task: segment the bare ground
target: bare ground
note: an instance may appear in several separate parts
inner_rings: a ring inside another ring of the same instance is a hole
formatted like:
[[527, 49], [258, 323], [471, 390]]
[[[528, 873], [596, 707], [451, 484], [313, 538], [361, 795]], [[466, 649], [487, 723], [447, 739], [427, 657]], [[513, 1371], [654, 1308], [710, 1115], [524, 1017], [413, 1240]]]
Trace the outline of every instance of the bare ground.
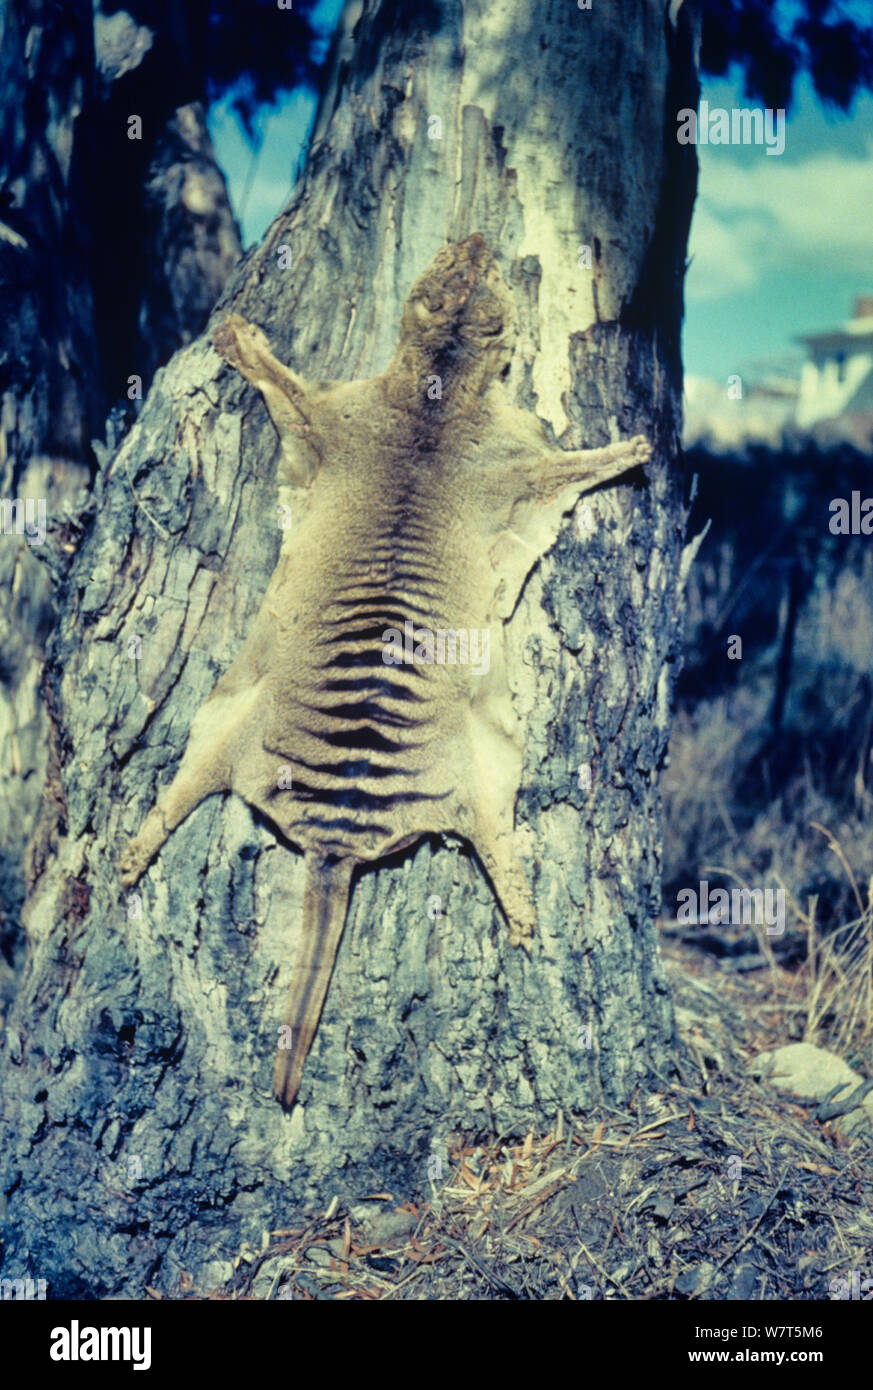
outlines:
[[756, 1053], [798, 1037], [797, 976], [776, 966], [740, 972], [682, 943], [666, 940], [663, 949], [672, 976], [681, 1044], [671, 1079], [657, 1092], [636, 1094], [625, 1111], [602, 1112], [595, 1122], [558, 1115], [548, 1133], [481, 1144], [456, 1136], [442, 1180], [432, 1181], [429, 1199], [403, 1192], [363, 1194], [351, 1205], [295, 1218], [285, 1230], [265, 1233], [262, 1249], [237, 1251], [232, 1279], [221, 1289], [197, 1290], [183, 1278], [177, 1296], [182, 1299], [631, 1300], [820, 1300], [835, 1296], [832, 1281], [873, 1272], [873, 1139], [844, 1140], [835, 1121], [751, 1078], [746, 1065]]

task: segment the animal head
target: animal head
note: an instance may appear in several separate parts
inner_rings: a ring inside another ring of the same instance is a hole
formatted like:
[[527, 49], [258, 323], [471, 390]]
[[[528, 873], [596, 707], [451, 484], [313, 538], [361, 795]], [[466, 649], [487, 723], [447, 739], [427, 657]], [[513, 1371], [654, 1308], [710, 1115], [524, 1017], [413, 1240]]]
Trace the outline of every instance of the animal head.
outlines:
[[412, 368], [418, 379], [432, 371], [450, 380], [463, 378], [465, 385], [481, 392], [509, 366], [518, 331], [513, 299], [481, 233], [477, 233], [440, 251], [412, 287], [401, 317], [400, 341], [391, 366], [404, 376]]

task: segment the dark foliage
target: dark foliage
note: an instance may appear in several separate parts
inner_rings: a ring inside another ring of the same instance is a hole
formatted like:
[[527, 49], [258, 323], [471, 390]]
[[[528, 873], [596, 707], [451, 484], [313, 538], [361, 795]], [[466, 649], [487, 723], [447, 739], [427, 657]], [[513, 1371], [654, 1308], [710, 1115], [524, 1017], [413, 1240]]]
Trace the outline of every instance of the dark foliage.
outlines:
[[147, 26], [156, 35], [156, 47], [161, 50], [162, 83], [166, 95], [173, 95], [173, 106], [196, 100], [211, 101], [231, 91], [235, 108], [248, 135], [253, 137], [255, 116], [260, 106], [275, 100], [279, 92], [303, 84], [312, 87], [327, 50], [329, 34], [312, 19], [317, 0], [293, 0], [293, 8], [280, 9], [276, 0], [247, 0], [243, 6], [233, 0], [105, 0], [100, 9], [107, 15], [125, 9], [139, 25]]
[[851, 4], [844, 0], [807, 0], [802, 4], [789, 4], [782, 0], [704, 0], [701, 64], [705, 72], [722, 77], [736, 63], [744, 74], [746, 95], [776, 108], [790, 108], [796, 78], [802, 71], [809, 71], [817, 96], [826, 103], [848, 111], [858, 90], [873, 89], [873, 31], [869, 3]]
[[[244, 6], [233, 0], [104, 0], [103, 13], [125, 8], [136, 21], [168, 40], [178, 57], [175, 75], [179, 103], [194, 100], [212, 101], [229, 92], [244, 128], [252, 139], [257, 110], [300, 83], [314, 89], [329, 45], [330, 32], [315, 21], [316, 0], [293, 0], [293, 9], [279, 9], [277, 0], [248, 0]], [[868, 0], [820, 0], [703, 0], [702, 68], [711, 75], [724, 76], [734, 64], [743, 72], [746, 94], [775, 107], [790, 107], [797, 75], [808, 71], [820, 100], [847, 111], [857, 91], [873, 88], [873, 27]], [[434, 17], [438, 8], [404, 0], [396, 6], [395, 24], [404, 26]]]

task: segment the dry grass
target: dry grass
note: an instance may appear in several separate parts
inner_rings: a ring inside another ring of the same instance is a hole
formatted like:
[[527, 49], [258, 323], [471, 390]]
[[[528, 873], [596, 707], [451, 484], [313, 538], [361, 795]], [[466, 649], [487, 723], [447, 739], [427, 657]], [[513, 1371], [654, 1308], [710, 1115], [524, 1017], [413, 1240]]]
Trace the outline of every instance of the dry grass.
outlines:
[[858, 916], [823, 936], [818, 933], [815, 920], [817, 898], [811, 898], [806, 914], [795, 908], [807, 935], [807, 957], [796, 978], [796, 987], [805, 1011], [803, 1040], [820, 1044], [841, 1055], [862, 1060], [869, 1075], [873, 1048], [873, 876], [867, 881], [865, 901], [839, 842], [823, 826], [815, 826], [829, 841], [829, 848], [839, 859], [849, 879], [858, 909]]

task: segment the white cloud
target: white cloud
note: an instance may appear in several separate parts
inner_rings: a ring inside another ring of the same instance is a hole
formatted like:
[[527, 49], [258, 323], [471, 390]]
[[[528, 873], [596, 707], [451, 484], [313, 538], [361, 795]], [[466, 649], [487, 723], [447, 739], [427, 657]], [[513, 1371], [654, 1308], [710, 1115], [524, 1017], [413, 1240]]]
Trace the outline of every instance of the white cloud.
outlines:
[[725, 157], [723, 150], [702, 149], [700, 191], [691, 230], [690, 253], [694, 258], [688, 277], [689, 299], [711, 299], [752, 287], [765, 275], [777, 268], [784, 273], [853, 272], [864, 285], [870, 279], [873, 260], [873, 140], [869, 141], [866, 159], [848, 158], [829, 151], [793, 163], [769, 156], [743, 166]]
[[695, 210], [689, 246], [690, 265], [687, 278], [687, 292], [690, 299], [703, 300], [725, 297], [735, 292], [753, 287], [761, 271], [751, 247], [748, 232], [741, 232], [736, 224], [730, 226], [711, 210], [704, 201], [698, 200]]

